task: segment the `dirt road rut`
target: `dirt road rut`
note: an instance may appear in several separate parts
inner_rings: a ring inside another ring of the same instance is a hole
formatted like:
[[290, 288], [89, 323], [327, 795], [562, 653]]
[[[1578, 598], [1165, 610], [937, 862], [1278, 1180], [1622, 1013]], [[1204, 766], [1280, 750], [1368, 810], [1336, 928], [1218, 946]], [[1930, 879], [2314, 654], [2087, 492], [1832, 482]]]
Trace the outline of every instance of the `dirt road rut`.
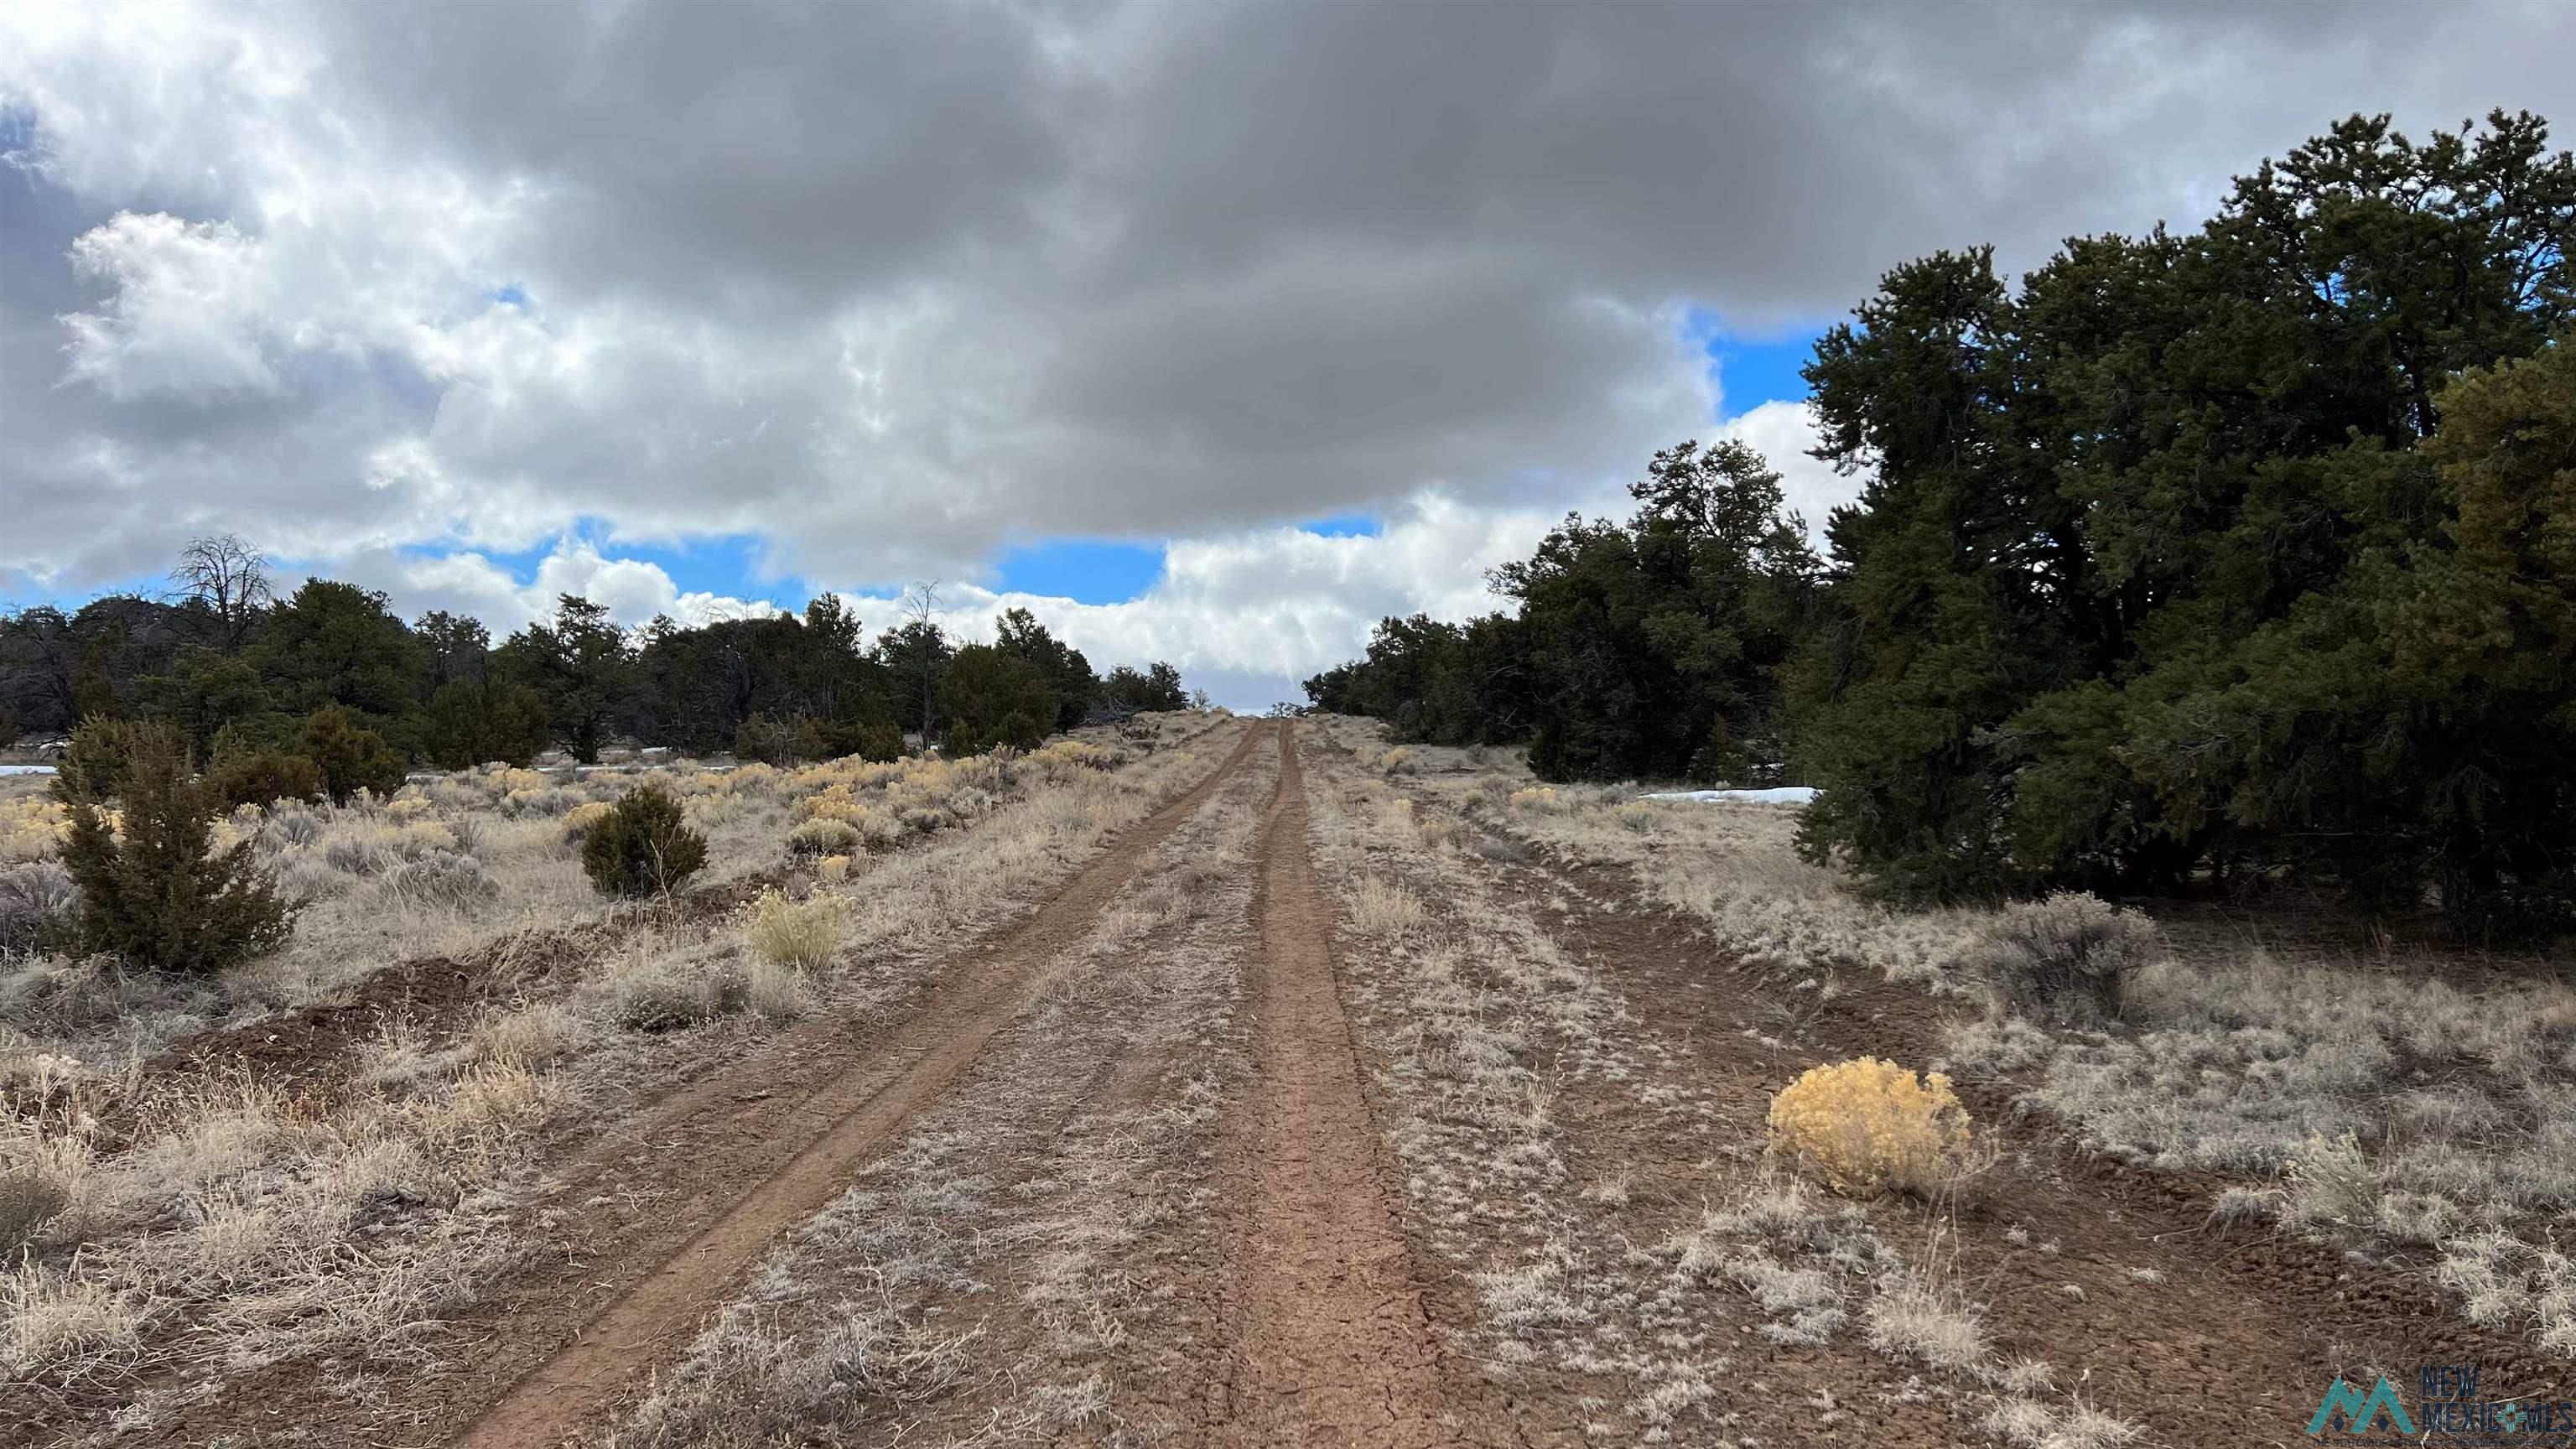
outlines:
[[[949, 967], [915, 1014], [789, 1108], [727, 1132], [734, 1161], [677, 1161], [675, 1171], [702, 1179], [671, 1205], [681, 1221], [705, 1224], [674, 1251], [585, 1264], [571, 1290], [541, 1291], [497, 1325], [497, 1340], [476, 1356], [481, 1367], [439, 1387], [449, 1403], [491, 1405], [452, 1442], [476, 1449], [527, 1449], [597, 1434], [649, 1371], [672, 1361], [731, 1294], [781, 1231], [814, 1214], [843, 1187], [853, 1171], [893, 1140], [904, 1122], [938, 1097], [1050, 980], [1052, 972], [1161, 841], [1196, 811], [1264, 738], [1256, 727], [1208, 778], [1131, 829], [1018, 929]], [[689, 1090], [664, 1115], [723, 1112], [748, 1093], [764, 1098], [779, 1086], [757, 1063]], [[582, 1285], [610, 1285], [605, 1298], [580, 1298]]]
[[1227, 1356], [1210, 1436], [1218, 1443], [1251, 1446], [1368, 1446], [1394, 1449], [1479, 1442], [1477, 1433], [1445, 1409], [1439, 1346], [1397, 1214], [1379, 1130], [1370, 1113], [1351, 1029], [1336, 987], [1329, 909], [1318, 887], [1308, 849], [1305, 795], [1290, 727], [1282, 724], [1280, 785], [1268, 825], [1254, 912], [1260, 947], [1248, 963], [1247, 1001], [1255, 1017], [1254, 1082], [1220, 1149], [1220, 1202], [1226, 1204], [1231, 1279], [1226, 1307]]

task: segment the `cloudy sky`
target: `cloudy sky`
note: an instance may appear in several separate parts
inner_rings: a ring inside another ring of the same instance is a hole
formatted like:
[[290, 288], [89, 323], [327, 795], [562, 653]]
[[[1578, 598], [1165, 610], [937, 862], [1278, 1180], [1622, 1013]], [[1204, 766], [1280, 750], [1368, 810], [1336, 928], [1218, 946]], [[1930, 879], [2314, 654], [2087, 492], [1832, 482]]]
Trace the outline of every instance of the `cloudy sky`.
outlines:
[[1263, 705], [1358, 646], [1380, 614], [1484, 608], [1481, 575], [1571, 508], [1605, 512], [1656, 446], [1726, 432], [1765, 448], [1814, 522], [1851, 486], [1806, 458], [1797, 366], [1811, 337], [1909, 256], [1987, 241], [2026, 266], [2070, 233], [2198, 222], [2235, 173], [2360, 109], [2424, 130], [2502, 106], [2576, 119], [2576, 5], [1910, 4], [1901, 6], [986, 0], [859, 4], [124, 4], [9, 0], [0, 25], [0, 602], [68, 601], [153, 581], [190, 534], [239, 531], [291, 564], [387, 590], [400, 610], [466, 609], [505, 629], [577, 590], [636, 622], [849, 593], [874, 625], [907, 580], [942, 578], [969, 633], [1004, 601], [1027, 602], [1101, 662], [1167, 657], [1230, 704]]

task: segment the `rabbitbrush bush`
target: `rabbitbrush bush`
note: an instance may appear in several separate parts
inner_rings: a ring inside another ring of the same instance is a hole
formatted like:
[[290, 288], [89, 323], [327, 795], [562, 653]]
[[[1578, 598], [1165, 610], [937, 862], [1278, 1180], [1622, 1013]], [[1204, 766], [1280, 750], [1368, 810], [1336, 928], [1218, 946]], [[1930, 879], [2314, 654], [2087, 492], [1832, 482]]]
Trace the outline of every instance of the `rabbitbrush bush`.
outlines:
[[1984, 926], [1972, 958], [2004, 1004], [2036, 1011], [2061, 1022], [2095, 1022], [2119, 1015], [2123, 979], [2164, 955], [2164, 943], [2158, 927], [2142, 913], [2119, 909], [2086, 892], [2059, 892], [2041, 900], [2007, 905]]
[[608, 802], [594, 801], [576, 806], [564, 815], [561, 822], [562, 834], [567, 841], [577, 842], [583, 839], [595, 825], [612, 813], [616, 807]]
[[584, 871], [602, 894], [635, 897], [668, 892], [704, 865], [707, 848], [705, 837], [687, 827], [681, 804], [657, 784], [645, 784], [626, 794], [609, 813], [591, 826], [583, 842]]
[[1882, 1059], [1864, 1058], [1811, 1068], [1775, 1097], [1770, 1110], [1771, 1150], [1814, 1173], [1838, 1191], [1855, 1194], [1889, 1192], [1928, 1194], [1967, 1175], [1975, 1165], [1969, 1117], [1951, 1090], [1947, 1077], [1936, 1071], [1919, 1080], [1914, 1072]]

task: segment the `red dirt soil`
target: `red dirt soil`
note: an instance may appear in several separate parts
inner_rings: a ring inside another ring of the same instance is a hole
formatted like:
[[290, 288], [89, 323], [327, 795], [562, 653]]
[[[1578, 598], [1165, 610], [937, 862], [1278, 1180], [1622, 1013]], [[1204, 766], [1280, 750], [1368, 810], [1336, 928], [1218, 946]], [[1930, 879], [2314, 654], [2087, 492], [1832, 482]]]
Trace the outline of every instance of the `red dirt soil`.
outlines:
[[1505, 1441], [1497, 1426], [1477, 1425], [1450, 1403], [1418, 1269], [1398, 1224], [1402, 1197], [1364, 1093], [1352, 1032], [1337, 992], [1330, 920], [1308, 853], [1306, 800], [1293, 740], [1282, 727], [1279, 795], [1271, 808], [1254, 911], [1261, 946], [1249, 964], [1248, 1004], [1255, 1023], [1254, 1082], [1244, 1101], [1231, 1105], [1219, 1151], [1223, 1238], [1231, 1255], [1210, 1443], [1248, 1446], [1383, 1446], [1393, 1449]]

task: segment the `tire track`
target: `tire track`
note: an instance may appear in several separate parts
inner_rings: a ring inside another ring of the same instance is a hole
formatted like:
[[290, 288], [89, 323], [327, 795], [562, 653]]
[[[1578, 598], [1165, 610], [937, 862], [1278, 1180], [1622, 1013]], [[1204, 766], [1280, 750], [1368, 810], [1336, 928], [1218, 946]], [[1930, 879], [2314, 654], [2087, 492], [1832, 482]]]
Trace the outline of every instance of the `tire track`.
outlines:
[[1267, 827], [1253, 913], [1261, 945], [1248, 966], [1247, 1000], [1254, 1017], [1254, 1081], [1246, 1101], [1230, 1113], [1218, 1156], [1228, 1255], [1225, 1355], [1209, 1409], [1216, 1443], [1250, 1446], [1369, 1446], [1373, 1449], [1418, 1449], [1479, 1442], [1479, 1436], [1446, 1401], [1440, 1369], [1441, 1350], [1396, 1212], [1378, 1130], [1363, 1090], [1357, 1047], [1336, 984], [1329, 909], [1317, 884], [1306, 837], [1308, 810], [1291, 727], [1279, 726], [1280, 782]]
[[[943, 969], [927, 1000], [907, 1021], [795, 1106], [787, 1121], [751, 1145], [770, 1170], [729, 1201], [697, 1200], [679, 1207], [682, 1220], [706, 1223], [674, 1251], [626, 1276], [613, 1296], [584, 1314], [522, 1310], [504, 1323], [484, 1362], [529, 1365], [508, 1378], [492, 1405], [451, 1442], [468, 1449], [510, 1449], [557, 1444], [609, 1425], [618, 1406], [647, 1373], [671, 1362], [695, 1338], [708, 1314], [727, 1302], [779, 1233], [817, 1212], [919, 1112], [940, 1096], [1053, 979], [1102, 911], [1166, 838], [1202, 806], [1243, 763], [1265, 732], [1254, 728], [1207, 778], [1136, 825], [1008, 936]], [[692, 1088], [677, 1105], [724, 1102], [764, 1073], [757, 1064]], [[590, 1264], [581, 1277], [597, 1283], [601, 1265]]]

